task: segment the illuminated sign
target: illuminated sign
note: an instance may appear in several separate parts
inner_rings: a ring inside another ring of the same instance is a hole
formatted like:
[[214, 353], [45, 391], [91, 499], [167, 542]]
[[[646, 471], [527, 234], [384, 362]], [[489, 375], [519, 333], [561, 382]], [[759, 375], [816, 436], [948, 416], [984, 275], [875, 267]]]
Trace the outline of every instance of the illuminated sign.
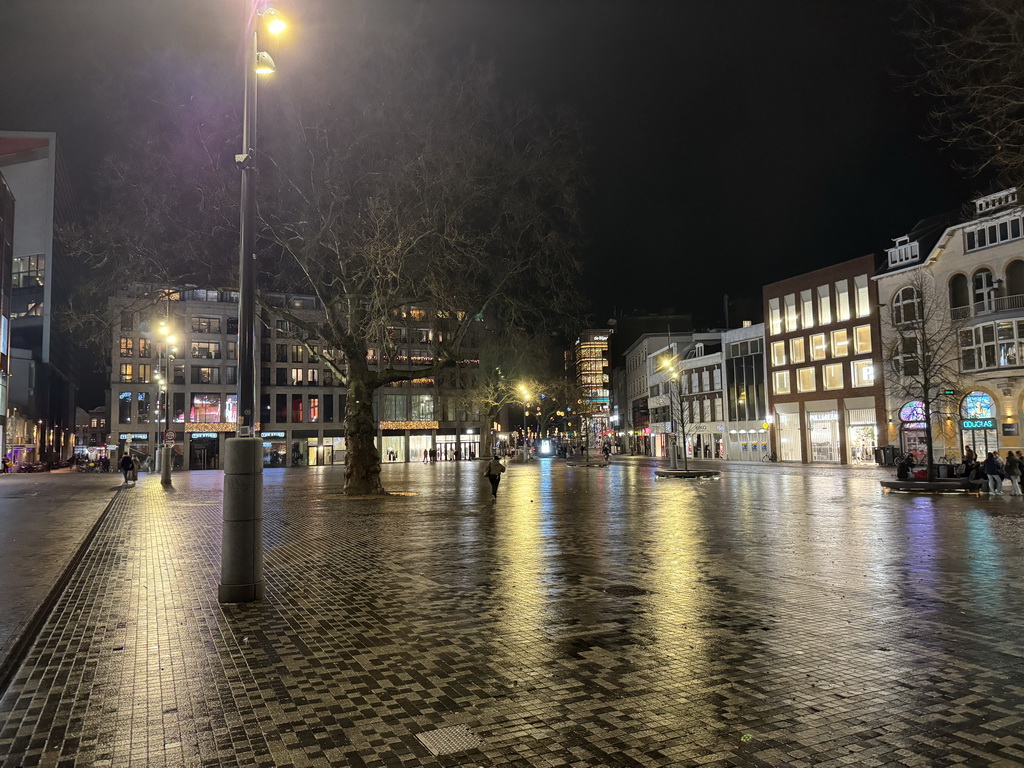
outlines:
[[150, 436], [148, 433], [119, 433], [119, 439], [124, 440], [148, 440]]
[[261, 433], [261, 437], [267, 438], [270, 437], [285, 438], [285, 432], [281, 431], [268, 431]]
[[963, 420], [962, 425], [963, 429], [989, 429], [994, 428], [994, 419], [977, 419], [975, 420]]
[[219, 433], [213, 432], [194, 432], [189, 434], [193, 439], [202, 438], [217, 438]]

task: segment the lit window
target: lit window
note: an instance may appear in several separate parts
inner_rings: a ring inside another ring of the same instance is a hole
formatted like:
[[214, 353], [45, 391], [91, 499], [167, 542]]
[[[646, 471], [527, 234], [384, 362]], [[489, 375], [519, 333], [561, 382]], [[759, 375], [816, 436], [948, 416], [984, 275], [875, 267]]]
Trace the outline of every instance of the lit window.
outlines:
[[794, 338], [790, 340], [791, 362], [795, 364], [805, 362], [805, 342], [803, 338]]
[[831, 313], [831, 304], [828, 285], [818, 286], [817, 292], [818, 298], [818, 319], [819, 325], [826, 325], [832, 322]]
[[121, 337], [120, 342], [120, 357], [133, 357], [133, 351], [134, 339], [127, 337]]
[[839, 363], [826, 365], [823, 368], [823, 386], [825, 390], [833, 390], [842, 389], [844, 385], [843, 380], [843, 365]]
[[851, 317], [851, 310], [848, 280], [840, 280], [835, 283], [836, 297], [836, 318], [838, 322], [848, 321]]
[[846, 329], [833, 331], [831, 335], [832, 347], [832, 357], [846, 357], [849, 353], [849, 335]]
[[854, 278], [854, 282], [856, 294], [856, 316], [859, 318], [866, 317], [870, 315], [868, 280], [868, 275], [859, 275]]
[[862, 360], [851, 362], [852, 384], [853, 387], [864, 387], [873, 386], [874, 382], [874, 368], [870, 360]]
[[822, 360], [826, 358], [827, 344], [825, 334], [815, 334], [810, 337], [810, 347], [811, 345], [810, 355], [812, 360]]
[[[777, 298], [769, 299], [769, 316], [770, 334], [777, 335], [782, 332], [782, 320], [780, 300]], [[369, 358], [375, 357], [368, 354]]]
[[802, 393], [807, 392], [812, 392], [816, 391], [816, 370], [814, 366], [802, 368], [797, 370], [797, 391]]
[[291, 368], [291, 385], [299, 385], [303, 384], [303, 368]]
[[133, 378], [133, 371], [134, 373], [133, 365], [129, 363], [122, 363], [119, 367], [119, 380], [122, 382], [131, 382]]
[[803, 290], [800, 294], [802, 321], [802, 328], [809, 329], [814, 327], [813, 304], [813, 295], [811, 290]]
[[871, 333], [871, 328], [867, 325], [862, 326], [858, 326], [854, 328], [854, 344], [855, 354], [868, 354], [872, 352]]
[[774, 390], [775, 394], [789, 394], [791, 390], [790, 387], [790, 380], [789, 371], [776, 371], [774, 374]]
[[796, 294], [789, 294], [784, 297], [785, 307], [785, 311], [786, 331], [790, 332], [798, 330], [797, 307]]

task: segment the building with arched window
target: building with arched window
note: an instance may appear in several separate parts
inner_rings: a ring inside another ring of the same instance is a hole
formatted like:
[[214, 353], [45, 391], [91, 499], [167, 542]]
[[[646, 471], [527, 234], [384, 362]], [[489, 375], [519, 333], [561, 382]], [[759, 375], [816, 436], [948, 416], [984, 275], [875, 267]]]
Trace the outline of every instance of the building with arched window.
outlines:
[[[968, 221], [937, 218], [921, 222], [912, 233], [897, 239], [887, 253], [887, 262], [875, 279], [883, 312], [883, 337], [890, 377], [914, 376], [915, 367], [930, 360], [926, 355], [949, 354], [952, 362], [950, 375], [934, 381], [930, 400], [935, 456], [958, 461], [966, 444], [978, 453], [1021, 448], [1019, 423], [1024, 413], [1024, 207], [1019, 202], [1016, 187], [974, 200], [974, 218]], [[923, 394], [916, 397], [886, 382], [889, 441], [903, 451], [923, 452]]]

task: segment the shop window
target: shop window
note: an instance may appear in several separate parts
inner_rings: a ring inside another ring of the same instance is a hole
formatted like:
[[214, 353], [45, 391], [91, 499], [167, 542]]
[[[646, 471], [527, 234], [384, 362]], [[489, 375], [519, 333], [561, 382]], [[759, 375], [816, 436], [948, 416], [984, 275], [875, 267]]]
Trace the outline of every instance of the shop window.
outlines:
[[844, 388], [843, 365], [839, 363], [823, 365], [823, 388], [826, 390], [837, 390]]
[[410, 420], [415, 421], [434, 421], [434, 396], [429, 394], [421, 395], [418, 394], [410, 396]]
[[230, 394], [225, 397], [225, 403], [224, 420], [226, 423], [237, 424], [238, 420], [237, 394]]
[[995, 404], [993, 398], [989, 395], [981, 391], [973, 391], [962, 399], [960, 412], [961, 418], [970, 420], [991, 419], [995, 419]]
[[215, 394], [193, 393], [189, 420], [193, 423], [217, 423], [221, 422], [221, 414], [222, 400], [221, 395]]
[[849, 355], [849, 333], [845, 328], [831, 332], [832, 352], [832, 357], [845, 357]]
[[816, 370], [814, 366], [801, 368], [796, 371], [797, 377], [797, 391], [801, 393], [812, 392], [816, 391]]

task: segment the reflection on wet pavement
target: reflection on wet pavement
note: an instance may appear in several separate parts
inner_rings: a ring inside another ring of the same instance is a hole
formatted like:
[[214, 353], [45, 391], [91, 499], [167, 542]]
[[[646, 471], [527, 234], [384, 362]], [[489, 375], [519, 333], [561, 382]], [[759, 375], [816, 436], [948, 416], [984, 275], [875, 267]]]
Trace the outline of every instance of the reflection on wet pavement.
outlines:
[[[1024, 500], [882, 495], [874, 471], [732, 465], [718, 481], [655, 480], [650, 467], [621, 461], [599, 471], [544, 461], [510, 466], [495, 504], [475, 464], [385, 465], [387, 487], [412, 494], [371, 500], [343, 497], [341, 469], [269, 470], [265, 478], [267, 601], [251, 606], [218, 607], [220, 475], [184, 474], [170, 497], [156, 482], [120, 498], [10, 691], [0, 702], [0, 755], [7, 765], [129, 765], [562, 766], [1022, 764], [1019, 714], [1024, 690], [1021, 601]], [[443, 737], [454, 725], [464, 739], [446, 755]]]

